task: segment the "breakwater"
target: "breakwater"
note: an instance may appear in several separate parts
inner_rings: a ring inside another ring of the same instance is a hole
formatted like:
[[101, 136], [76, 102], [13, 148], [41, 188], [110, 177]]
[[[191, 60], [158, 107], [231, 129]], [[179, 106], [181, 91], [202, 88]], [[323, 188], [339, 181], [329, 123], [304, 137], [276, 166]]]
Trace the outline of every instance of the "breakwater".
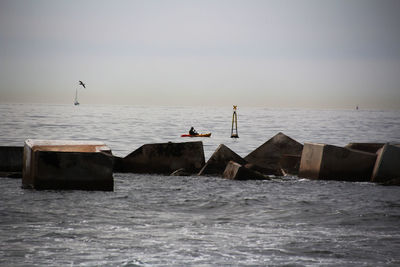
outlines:
[[[278, 133], [244, 158], [242, 158], [222, 143], [205, 164], [202, 142], [193, 142], [150, 144], [144, 145], [123, 158], [113, 156], [110, 149], [104, 143], [69, 141], [47, 140], [25, 140], [24, 152], [12, 147], [0, 147], [0, 158], [7, 159], [1, 168], [4, 173], [8, 171], [14, 175], [19, 162], [22, 173], [22, 183], [24, 188], [47, 189], [70, 189], [109, 190], [113, 188], [112, 172], [149, 173], [159, 174], [186, 175], [194, 174], [201, 175], [209, 174], [235, 180], [271, 179], [268, 175], [281, 176], [289, 172], [312, 179], [354, 181], [367, 182], [377, 182], [389, 185], [400, 185], [400, 144], [379, 143], [351, 143], [344, 147], [321, 144], [307, 143], [303, 145], [282, 133]], [[295, 160], [287, 161], [288, 156]]]

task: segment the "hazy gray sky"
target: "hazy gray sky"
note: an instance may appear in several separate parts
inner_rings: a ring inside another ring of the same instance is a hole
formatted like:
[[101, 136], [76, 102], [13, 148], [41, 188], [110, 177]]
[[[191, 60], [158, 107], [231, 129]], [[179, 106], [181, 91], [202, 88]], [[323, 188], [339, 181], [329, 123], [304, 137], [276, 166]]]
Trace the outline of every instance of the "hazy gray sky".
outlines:
[[0, 103], [19, 102], [72, 103], [79, 79], [87, 83], [87, 89], [79, 89], [80, 103], [85, 104], [180, 105], [200, 105], [221, 106], [235, 104], [242, 106], [331, 108], [353, 108], [358, 104], [361, 108], [400, 109], [400, 1], [376, 0], [328, 0], [259, 1], [209, 0], [73, 1], [38, 1], [0, 0]]

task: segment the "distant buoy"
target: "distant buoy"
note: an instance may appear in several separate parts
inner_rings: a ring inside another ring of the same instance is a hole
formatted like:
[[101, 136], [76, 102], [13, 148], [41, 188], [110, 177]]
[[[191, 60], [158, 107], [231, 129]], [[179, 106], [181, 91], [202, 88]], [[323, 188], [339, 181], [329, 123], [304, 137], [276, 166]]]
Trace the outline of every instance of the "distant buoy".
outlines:
[[237, 112], [236, 114], [237, 106], [235, 105], [233, 105], [233, 110], [232, 123], [231, 134], [231, 138], [239, 138], [238, 134], [237, 123]]

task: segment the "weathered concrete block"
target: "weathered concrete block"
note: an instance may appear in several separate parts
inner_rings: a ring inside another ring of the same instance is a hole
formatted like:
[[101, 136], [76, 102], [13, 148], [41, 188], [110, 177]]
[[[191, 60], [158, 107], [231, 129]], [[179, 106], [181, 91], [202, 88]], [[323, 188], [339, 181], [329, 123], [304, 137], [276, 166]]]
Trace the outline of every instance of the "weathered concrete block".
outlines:
[[22, 188], [47, 189], [54, 189], [58, 190], [71, 189], [112, 191], [114, 182], [112, 173], [113, 165], [113, 159], [110, 149], [102, 142], [50, 140], [33, 140], [29, 139], [25, 141], [23, 161], [23, 171]]
[[385, 144], [377, 153], [377, 159], [372, 174], [371, 181], [375, 182], [384, 183], [388, 182], [392, 180], [396, 180], [400, 179], [400, 147], [388, 144]]
[[123, 158], [119, 157], [114, 155], [114, 159], [113, 172], [123, 172], [124, 163]]
[[200, 141], [196, 142], [170, 143], [145, 144], [125, 157], [119, 167], [119, 172], [146, 173], [151, 173], [166, 174], [168, 175], [174, 171], [182, 168], [191, 173], [196, 173], [204, 166], [205, 160], [203, 146], [203, 142]]
[[249, 154], [244, 158], [248, 162], [263, 168], [266, 170], [273, 170], [273, 173], [264, 173], [267, 174], [274, 174], [281, 171], [280, 161], [283, 154], [287, 154], [300, 156], [302, 152], [303, 145], [291, 138], [280, 132]]
[[22, 146], [0, 146], [0, 172], [22, 172], [23, 148], [24, 149]]
[[284, 173], [285, 174], [298, 175], [300, 165], [301, 157], [300, 155], [293, 155], [283, 154], [280, 160], [280, 164], [281, 168]]
[[235, 180], [267, 180], [270, 178], [269, 177], [258, 172], [249, 169], [245, 167], [240, 164], [233, 161], [229, 161], [223, 173], [223, 177], [228, 179]]
[[299, 176], [312, 179], [331, 180], [360, 181], [369, 181], [376, 158], [375, 154], [331, 145], [310, 143], [305, 143], [302, 154], [300, 163]]
[[261, 166], [251, 163], [246, 163], [244, 166], [245, 168], [267, 175], [283, 176], [284, 174], [282, 171], [282, 170], [279, 165], [268, 165], [267, 167], [263, 166]]
[[229, 148], [223, 144], [220, 144], [216, 150], [198, 174], [199, 175], [213, 174], [214, 175], [222, 175], [229, 161], [233, 161], [243, 165], [247, 162], [241, 157]]
[[363, 151], [366, 152], [372, 153], [376, 153], [379, 149], [383, 147], [384, 143], [350, 143], [345, 146], [345, 148], [346, 148]]

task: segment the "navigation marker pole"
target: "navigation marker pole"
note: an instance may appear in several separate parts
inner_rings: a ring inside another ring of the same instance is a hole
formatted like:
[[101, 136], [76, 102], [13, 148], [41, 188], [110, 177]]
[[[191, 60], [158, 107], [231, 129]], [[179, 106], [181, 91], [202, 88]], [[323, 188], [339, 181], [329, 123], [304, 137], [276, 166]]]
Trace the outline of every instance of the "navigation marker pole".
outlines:
[[[231, 138], [239, 138], [238, 134], [237, 123], [237, 112], [236, 114], [237, 106], [235, 105], [233, 105], [233, 110], [232, 123], [231, 134]], [[235, 128], [234, 127], [235, 124]], [[235, 133], [234, 132], [235, 129]]]

